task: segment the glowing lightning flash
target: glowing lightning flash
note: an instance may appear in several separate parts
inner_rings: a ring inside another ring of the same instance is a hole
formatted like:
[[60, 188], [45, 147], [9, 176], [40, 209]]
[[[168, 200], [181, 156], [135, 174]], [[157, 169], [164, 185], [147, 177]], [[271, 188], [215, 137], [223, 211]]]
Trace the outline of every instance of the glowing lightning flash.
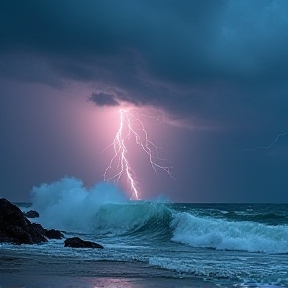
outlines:
[[[113, 181], [117, 184], [121, 177], [121, 176], [126, 175], [129, 183], [131, 187], [132, 193], [131, 199], [135, 199], [139, 200], [140, 198], [139, 188], [135, 179], [135, 173], [131, 167], [128, 160], [127, 155], [127, 151], [128, 153], [126, 142], [132, 137], [134, 137], [137, 145], [140, 145], [143, 150], [148, 154], [150, 163], [155, 172], [157, 172], [157, 169], [161, 169], [167, 172], [171, 178], [175, 180], [171, 173], [171, 167], [160, 164], [164, 162], [168, 163], [167, 160], [159, 158], [158, 153], [158, 148], [154, 143], [149, 140], [148, 135], [141, 120], [129, 111], [124, 109], [120, 109], [120, 123], [119, 128], [112, 144], [107, 147], [106, 149], [113, 146], [114, 150], [114, 155], [111, 160], [109, 165], [106, 169], [104, 175], [104, 181]], [[107, 175], [115, 169], [116, 173], [109, 177]]]

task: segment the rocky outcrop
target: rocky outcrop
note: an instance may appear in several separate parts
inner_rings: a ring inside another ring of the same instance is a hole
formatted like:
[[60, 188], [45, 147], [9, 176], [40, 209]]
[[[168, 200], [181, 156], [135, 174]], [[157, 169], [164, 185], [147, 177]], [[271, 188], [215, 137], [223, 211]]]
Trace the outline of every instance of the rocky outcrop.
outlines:
[[59, 230], [51, 229], [44, 229], [46, 230], [45, 235], [47, 238], [52, 239], [60, 239], [64, 238], [64, 236]]
[[46, 242], [47, 240], [37, 228], [32, 225], [30, 221], [26, 218], [21, 210], [15, 205], [11, 203], [7, 200], [3, 198], [0, 198], [0, 242], [8, 242], [18, 244], [32, 244], [37, 243]]
[[24, 214], [25, 217], [30, 218], [38, 218], [39, 217], [39, 213], [38, 212], [34, 210], [31, 210], [25, 213]]
[[65, 247], [82, 248], [97, 248], [101, 249], [105, 248], [103, 246], [99, 244], [94, 242], [88, 241], [83, 240], [78, 237], [74, 237], [72, 238], [68, 238], [64, 241], [64, 245]]
[[41, 234], [50, 239], [60, 239], [64, 238], [64, 236], [59, 230], [51, 229], [46, 229], [42, 227], [43, 226], [37, 223], [32, 223], [31, 225], [41, 233]]
[[[52, 239], [60, 239], [65, 236], [59, 231], [54, 229], [49, 230], [44, 228], [38, 223], [32, 223], [25, 217], [23, 212], [15, 205], [11, 203], [7, 200], [3, 198], [0, 198], [0, 242], [8, 242], [16, 244], [34, 244], [38, 243], [47, 242], [47, 238]], [[103, 249], [104, 247], [97, 243], [91, 241], [87, 241], [83, 240], [78, 237], [74, 237], [72, 238], [67, 238], [64, 242], [64, 247], [83, 248], [94, 248]]]

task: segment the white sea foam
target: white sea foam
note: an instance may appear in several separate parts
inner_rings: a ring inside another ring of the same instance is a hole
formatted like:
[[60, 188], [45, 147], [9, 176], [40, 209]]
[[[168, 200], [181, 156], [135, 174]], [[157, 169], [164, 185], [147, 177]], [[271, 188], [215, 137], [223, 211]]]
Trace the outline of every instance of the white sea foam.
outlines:
[[[148, 260], [150, 265], [159, 267], [170, 270], [176, 271], [180, 273], [184, 273], [193, 274], [197, 276], [216, 277], [234, 277], [239, 276], [239, 271], [232, 269], [230, 264], [230, 268], [227, 263], [222, 263], [222, 265], [217, 265], [216, 261], [204, 261], [197, 259], [198, 260], [188, 259], [172, 259], [164, 257], [152, 257]], [[245, 271], [241, 274], [245, 275]]]
[[[285, 268], [275, 269], [273, 268], [278, 265], [272, 259], [267, 255], [261, 255], [257, 254], [256, 257], [250, 256], [245, 259], [227, 254], [219, 259], [218, 257], [207, 257], [207, 253], [201, 254], [196, 253], [188, 256], [189, 257], [181, 257], [175, 258], [154, 256], [149, 258], [149, 263], [150, 265], [178, 272], [183, 276], [187, 273], [188, 274], [203, 277], [203, 279], [213, 279], [217, 278], [218, 283], [225, 283], [227, 278], [233, 279], [239, 285], [230, 285], [227, 287], [267, 287], [287, 287], [287, 276]], [[278, 267], [285, 267], [283, 259], [282, 262]], [[267, 265], [267, 261], [271, 262]], [[216, 285], [220, 287], [221, 285]]]
[[102, 205], [106, 203], [124, 203], [128, 200], [124, 193], [119, 190], [114, 186], [105, 182], [99, 184], [87, 190], [83, 185], [82, 181], [74, 178], [70, 178], [66, 177], [56, 182], [49, 184], [43, 184], [39, 187], [34, 187], [32, 191], [32, 209], [34, 209], [40, 213], [40, 223], [44, 225], [45, 227], [71, 231], [89, 231], [92, 226], [91, 222], [94, 216]]
[[171, 240], [180, 243], [190, 245], [194, 247], [206, 247], [224, 250], [240, 250], [252, 252], [281, 253], [288, 253], [288, 226], [283, 225], [271, 226], [253, 222], [234, 222], [221, 219], [207, 218], [196, 217], [188, 213], [176, 213], [171, 223], [171, 227], [173, 228], [173, 236]]

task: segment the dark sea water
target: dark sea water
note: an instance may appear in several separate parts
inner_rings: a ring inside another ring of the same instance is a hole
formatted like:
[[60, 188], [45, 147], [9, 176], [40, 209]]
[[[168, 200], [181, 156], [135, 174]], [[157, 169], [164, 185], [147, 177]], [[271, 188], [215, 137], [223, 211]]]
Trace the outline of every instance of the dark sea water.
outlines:
[[[20, 279], [26, 275], [76, 277], [79, 285], [68, 287], [211, 287], [288, 287], [288, 204], [185, 204], [156, 201], [129, 201], [122, 198], [115, 191], [105, 198], [98, 193], [83, 194], [74, 190], [67, 193], [57, 193], [59, 187], [47, 188], [45, 194], [42, 187], [42, 193], [35, 191], [32, 208], [26, 203], [18, 204], [22, 210], [36, 209], [40, 214], [40, 218], [36, 220], [45, 227], [63, 230], [66, 237], [78, 236], [83, 239], [95, 241], [105, 246], [104, 250], [64, 248], [63, 240], [51, 240], [47, 243], [39, 245], [24, 245], [0, 244], [0, 274], [6, 282], [15, 274]], [[105, 283], [89, 286], [81, 282], [86, 277], [97, 277], [101, 279], [129, 279], [115, 286]], [[143, 285], [130, 279], [149, 279], [151, 285]]]

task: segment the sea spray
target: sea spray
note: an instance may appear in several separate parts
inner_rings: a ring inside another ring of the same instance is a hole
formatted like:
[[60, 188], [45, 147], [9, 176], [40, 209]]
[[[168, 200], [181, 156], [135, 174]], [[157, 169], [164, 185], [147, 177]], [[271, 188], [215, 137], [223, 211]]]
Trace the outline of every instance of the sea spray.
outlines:
[[65, 177], [59, 181], [48, 184], [43, 184], [38, 187], [34, 187], [32, 191], [32, 208], [40, 213], [39, 221], [48, 228], [55, 228], [70, 231], [83, 231], [87, 232], [93, 228], [91, 221], [100, 206], [106, 203], [123, 203], [127, 202], [127, 196], [115, 186], [105, 182], [96, 185], [90, 189], [86, 189], [83, 185], [82, 181], [75, 178], [71, 178]]
[[166, 206], [162, 199], [155, 202], [141, 201], [129, 201], [123, 192], [117, 189], [117, 187], [105, 182], [96, 185], [90, 189], [85, 189], [81, 180], [66, 177], [56, 182], [49, 184], [43, 184], [39, 187], [34, 187], [32, 191], [32, 208], [40, 213], [39, 221], [44, 227], [64, 230], [69, 232], [92, 233], [97, 232], [97, 235], [103, 235], [111, 237], [118, 235], [137, 235], [137, 237], [154, 237], [164, 235], [170, 230], [171, 212]]

